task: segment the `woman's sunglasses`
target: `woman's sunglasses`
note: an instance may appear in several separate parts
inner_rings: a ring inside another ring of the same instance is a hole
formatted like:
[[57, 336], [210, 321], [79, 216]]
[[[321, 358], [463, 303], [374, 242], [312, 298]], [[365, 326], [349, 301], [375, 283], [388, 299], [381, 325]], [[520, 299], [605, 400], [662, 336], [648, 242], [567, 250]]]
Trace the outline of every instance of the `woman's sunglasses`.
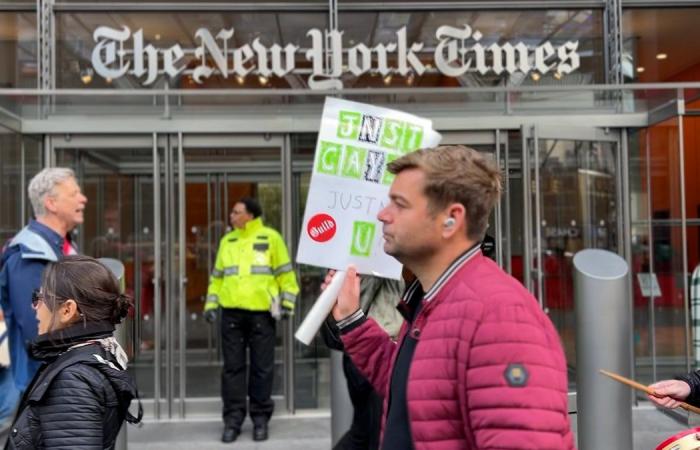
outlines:
[[32, 306], [35, 310], [38, 306], [39, 302], [43, 302], [44, 300], [44, 296], [43, 291], [42, 293], [40, 289], [35, 289], [32, 293]]

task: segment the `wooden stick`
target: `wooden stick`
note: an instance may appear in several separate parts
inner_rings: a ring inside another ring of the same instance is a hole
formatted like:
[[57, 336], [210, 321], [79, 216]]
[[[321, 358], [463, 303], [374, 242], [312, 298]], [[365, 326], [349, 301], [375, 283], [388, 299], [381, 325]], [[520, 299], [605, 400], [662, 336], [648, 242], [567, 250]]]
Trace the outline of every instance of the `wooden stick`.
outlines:
[[[627, 378], [620, 375], [609, 372], [601, 369], [599, 372], [621, 383], [656, 397], [664, 397], [659, 395], [652, 389], [648, 387], [633, 380]], [[688, 411], [700, 414], [700, 408], [690, 405], [684, 402], [680, 402], [680, 407]]]

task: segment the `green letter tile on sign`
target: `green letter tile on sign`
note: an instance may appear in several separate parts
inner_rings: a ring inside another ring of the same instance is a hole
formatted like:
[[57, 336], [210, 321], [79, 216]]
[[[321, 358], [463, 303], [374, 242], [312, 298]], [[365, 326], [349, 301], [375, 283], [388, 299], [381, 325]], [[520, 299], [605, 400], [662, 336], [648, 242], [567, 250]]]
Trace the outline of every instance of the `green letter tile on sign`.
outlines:
[[347, 111], [340, 110], [339, 114], [339, 118], [337, 132], [337, 137], [347, 139], [355, 140], [358, 138], [361, 121], [361, 114], [357, 112]]
[[421, 144], [423, 136], [423, 128], [420, 126], [408, 123], [407, 123], [401, 144], [401, 150], [404, 154], [415, 150], [419, 148]]
[[316, 166], [316, 172], [332, 175], [338, 175], [339, 165], [341, 159], [342, 146], [341, 144], [325, 141], [321, 141]]
[[389, 171], [387, 166], [391, 162], [398, 158], [398, 155], [394, 154], [387, 154], [386, 160], [386, 164], [384, 168], [384, 172], [381, 183], [385, 185], [390, 185], [393, 181], [395, 177], [395, 175], [390, 172]]
[[375, 228], [375, 224], [370, 222], [357, 221], [353, 223], [353, 231], [350, 251], [352, 255], [366, 257], [370, 256], [374, 239]]
[[380, 141], [380, 145], [383, 147], [395, 150], [399, 149], [404, 132], [406, 123], [390, 119], [385, 119], [384, 127]]
[[363, 169], [364, 169], [367, 152], [366, 149], [350, 146], [346, 146], [345, 149], [341, 171], [341, 176], [356, 179], [361, 179]]

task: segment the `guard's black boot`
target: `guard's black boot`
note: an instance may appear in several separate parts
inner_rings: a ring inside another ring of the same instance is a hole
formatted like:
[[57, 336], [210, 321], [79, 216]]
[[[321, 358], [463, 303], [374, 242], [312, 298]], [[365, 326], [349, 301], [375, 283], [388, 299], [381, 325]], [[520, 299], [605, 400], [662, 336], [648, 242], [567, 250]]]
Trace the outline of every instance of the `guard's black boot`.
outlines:
[[267, 423], [263, 423], [259, 424], [255, 424], [254, 426], [253, 433], [253, 440], [256, 441], [264, 441], [268, 439], [268, 427]]
[[225, 427], [222, 436], [221, 440], [225, 443], [229, 443], [235, 441], [240, 433], [240, 430], [236, 428], [232, 427]]

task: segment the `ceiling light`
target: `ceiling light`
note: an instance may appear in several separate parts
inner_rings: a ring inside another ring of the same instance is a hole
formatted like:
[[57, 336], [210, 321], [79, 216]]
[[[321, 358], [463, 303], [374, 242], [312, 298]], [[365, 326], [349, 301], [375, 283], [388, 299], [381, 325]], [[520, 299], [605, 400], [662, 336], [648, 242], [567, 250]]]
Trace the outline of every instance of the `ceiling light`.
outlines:
[[156, 39], [154, 40], [159, 40], [161, 39], [161, 35], [159, 34], [155, 34], [154, 38]]
[[561, 72], [557, 71], [553, 75], [555, 79], [560, 80], [562, 79], [562, 75]]
[[245, 82], [245, 77], [239, 74], [238, 74], [234, 76], [236, 80], [239, 85], [243, 85]]
[[406, 80], [406, 84], [410, 86], [413, 85], [413, 84], [415, 80], [415, 75], [412, 71], [408, 76]]
[[262, 75], [258, 75], [258, 80], [260, 84], [260, 85], [265, 86], [268, 82], [268, 78]]
[[82, 82], [87, 85], [87, 84], [91, 83], [93, 75], [93, 70], [90, 68], [89, 68], [82, 70], [80, 73], [80, 77]]
[[656, 55], [656, 59], [659, 60], [663, 60], [667, 59], [668, 55], [665, 53], [659, 53]]
[[107, 84], [111, 84], [112, 83], [112, 79], [111, 77], [107, 77], [106, 79], [105, 77], [105, 81]]
[[387, 74], [383, 79], [383, 81], [385, 85], [389, 85], [391, 82], [393, 77], [392, 74]]
[[538, 72], [532, 72], [531, 76], [532, 80], [536, 82], [540, 80], [541, 76]]
[[645, 70], [645, 68], [643, 67], [637, 67], [636, 71], [639, 73], [643, 73]]

